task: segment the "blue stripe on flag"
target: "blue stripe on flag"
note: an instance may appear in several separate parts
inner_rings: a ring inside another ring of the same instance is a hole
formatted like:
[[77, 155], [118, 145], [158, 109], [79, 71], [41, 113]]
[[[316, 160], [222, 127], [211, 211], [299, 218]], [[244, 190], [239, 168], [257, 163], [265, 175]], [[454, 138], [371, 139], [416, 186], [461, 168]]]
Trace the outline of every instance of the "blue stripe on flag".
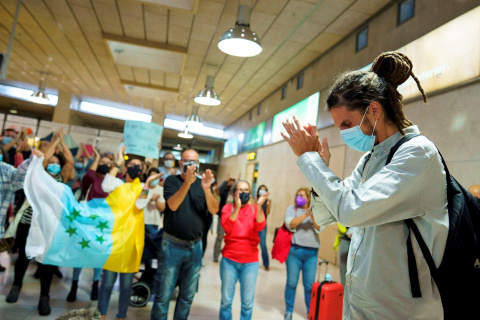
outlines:
[[91, 268], [102, 268], [111, 254], [113, 243], [111, 235], [114, 221], [114, 217], [112, 212], [105, 199], [94, 199], [88, 202], [83, 202], [79, 203], [75, 200], [72, 192], [70, 188], [65, 188], [61, 201], [64, 207], [61, 215], [59, 224], [50, 247], [47, 252], [43, 263], [46, 264], [68, 267]]

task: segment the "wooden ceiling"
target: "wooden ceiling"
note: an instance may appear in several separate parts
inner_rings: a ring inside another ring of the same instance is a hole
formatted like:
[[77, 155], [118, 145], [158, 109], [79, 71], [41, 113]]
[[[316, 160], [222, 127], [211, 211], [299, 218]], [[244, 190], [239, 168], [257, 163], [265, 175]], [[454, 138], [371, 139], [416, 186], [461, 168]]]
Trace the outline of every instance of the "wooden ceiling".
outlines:
[[[299, 72], [315, 59], [363, 23], [392, 0], [244, 0], [22, 0], [21, 8], [7, 76], [7, 80], [38, 84], [42, 72], [48, 72], [47, 87], [72, 92], [80, 97], [87, 96], [148, 108], [167, 114], [186, 115], [191, 111], [194, 96], [204, 87], [207, 74], [215, 75], [214, 87], [222, 102], [221, 106], [213, 107], [200, 106], [199, 114], [203, 121], [228, 126]], [[183, 65], [177, 73], [115, 63], [113, 55], [109, 48], [108, 39], [184, 53]], [[263, 51], [257, 57], [243, 58], [228, 56], [216, 47], [220, 36], [235, 24], [239, 3], [251, 5], [251, 29], [260, 36]], [[17, 0], [1, 0], [0, 5], [0, 52], [6, 52], [17, 4]], [[138, 90], [138, 88], [160, 90], [158, 96], [153, 98], [151, 90]], [[187, 5], [193, 9], [177, 9], [178, 5]]]

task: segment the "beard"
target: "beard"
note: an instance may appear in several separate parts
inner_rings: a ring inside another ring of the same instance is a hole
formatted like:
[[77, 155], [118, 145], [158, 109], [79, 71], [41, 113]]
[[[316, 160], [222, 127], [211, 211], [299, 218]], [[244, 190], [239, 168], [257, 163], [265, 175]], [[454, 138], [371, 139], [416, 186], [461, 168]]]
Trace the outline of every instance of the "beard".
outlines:
[[369, 135], [369, 136], [373, 134], [376, 136], [377, 134], [376, 130], [374, 130], [374, 127], [370, 121], [366, 116], [362, 124], [362, 131], [365, 135]]

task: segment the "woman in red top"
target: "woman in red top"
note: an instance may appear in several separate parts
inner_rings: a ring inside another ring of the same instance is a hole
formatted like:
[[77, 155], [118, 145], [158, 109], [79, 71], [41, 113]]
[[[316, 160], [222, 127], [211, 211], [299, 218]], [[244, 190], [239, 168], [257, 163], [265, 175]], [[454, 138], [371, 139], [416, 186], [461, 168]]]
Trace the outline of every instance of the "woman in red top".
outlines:
[[222, 260], [220, 266], [220, 275], [222, 283], [221, 288], [221, 295], [220, 320], [228, 320], [232, 319], [232, 303], [235, 291], [236, 282], [240, 281], [241, 301], [241, 320], [247, 320], [252, 318], [256, 280], [257, 279], [259, 263], [258, 254], [258, 246], [260, 239], [258, 234], [265, 226], [265, 216], [261, 207], [268, 197], [269, 193], [262, 195], [258, 200], [255, 206], [249, 204], [250, 196], [250, 186], [247, 181], [239, 180], [234, 186], [232, 191], [234, 198], [234, 204], [228, 204], [223, 207], [221, 217], [222, 221], [222, 225], [225, 231], [225, 245], [222, 251]]

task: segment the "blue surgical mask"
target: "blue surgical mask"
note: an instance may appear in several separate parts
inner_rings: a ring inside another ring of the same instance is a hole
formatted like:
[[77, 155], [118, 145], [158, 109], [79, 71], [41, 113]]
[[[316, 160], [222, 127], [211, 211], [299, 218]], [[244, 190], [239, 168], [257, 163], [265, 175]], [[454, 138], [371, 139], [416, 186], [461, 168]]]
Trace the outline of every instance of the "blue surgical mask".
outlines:
[[369, 151], [373, 148], [375, 141], [375, 137], [374, 132], [377, 120], [375, 122], [373, 130], [370, 136], [364, 134], [361, 129], [361, 125], [363, 121], [368, 110], [368, 106], [367, 109], [364, 114], [364, 115], [360, 124], [352, 128], [346, 129], [340, 131], [341, 136], [346, 145], [358, 151], [364, 152]]
[[84, 168], [84, 164], [81, 162], [76, 162], [74, 165], [75, 168], [79, 170], [83, 169]]
[[4, 136], [2, 142], [3, 145], [5, 145], [13, 141], [13, 138], [12, 137]]
[[60, 164], [56, 163], [51, 163], [47, 165], [47, 170], [50, 174], [55, 175], [56, 175], [61, 172], [61, 168]]
[[258, 193], [260, 197], [267, 193], [267, 191], [263, 189], [262, 189], [258, 191]]
[[158, 179], [156, 179], [150, 182], [150, 187], [154, 187], [157, 186], [160, 180]]
[[4, 161], [3, 160], [3, 154], [0, 154], [0, 162]]

